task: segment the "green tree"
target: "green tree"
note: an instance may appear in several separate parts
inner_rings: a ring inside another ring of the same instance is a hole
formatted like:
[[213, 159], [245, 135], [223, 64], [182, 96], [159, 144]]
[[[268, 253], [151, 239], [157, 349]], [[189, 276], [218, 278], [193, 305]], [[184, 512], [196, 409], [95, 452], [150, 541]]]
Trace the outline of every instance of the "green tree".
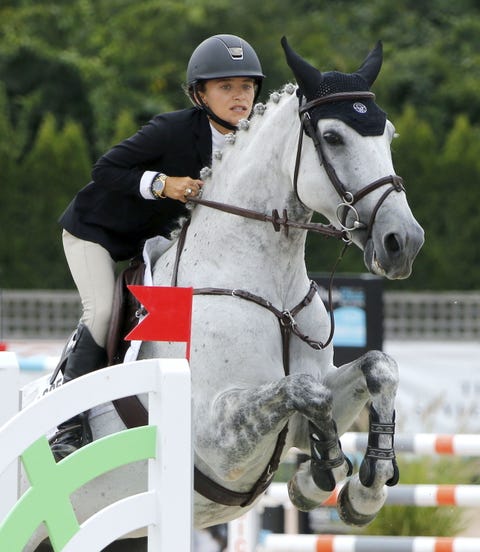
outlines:
[[466, 116], [460, 114], [456, 119], [453, 127], [447, 137], [440, 159], [437, 196], [440, 200], [438, 215], [442, 222], [437, 229], [438, 235], [438, 250], [440, 274], [436, 282], [436, 288], [440, 289], [448, 283], [450, 289], [467, 289], [472, 290], [480, 288], [480, 251], [476, 245], [480, 229], [480, 219], [476, 210], [480, 200], [480, 128], [472, 125]]
[[15, 129], [10, 120], [10, 110], [4, 84], [0, 82], [0, 157], [2, 198], [0, 215], [2, 238], [0, 242], [0, 287], [6, 286], [8, 280], [15, 281], [16, 263], [17, 258], [16, 249], [16, 242], [18, 238], [18, 234], [21, 230], [21, 222], [23, 218], [20, 202], [22, 194], [18, 184], [18, 160], [23, 147], [24, 137], [20, 128]]
[[16, 258], [16, 270], [10, 282], [7, 278], [7, 285], [18, 286], [18, 281], [22, 282], [22, 287], [37, 287], [40, 281], [43, 288], [63, 288], [72, 286], [64, 258], [61, 242], [61, 229], [57, 222], [58, 217], [78, 189], [87, 183], [90, 166], [87, 144], [79, 125], [68, 121], [62, 129], [58, 129], [54, 116], [49, 113], [43, 120], [32, 149], [26, 157], [17, 177], [21, 192], [16, 209], [22, 212], [21, 223], [16, 226], [13, 247]]
[[127, 110], [122, 110], [117, 117], [113, 136], [111, 142], [112, 146], [122, 141], [128, 137], [132, 135], [138, 130], [138, 126], [131, 112]]
[[54, 113], [59, 124], [64, 124], [67, 120], [73, 118], [83, 125], [84, 130], [92, 141], [94, 136], [93, 119], [86, 88], [78, 68], [70, 62], [46, 50], [22, 47], [8, 55], [0, 56], [0, 71], [10, 100], [12, 121], [28, 126], [28, 137], [27, 148], [31, 147], [33, 140], [41, 122], [47, 113]]
[[[23, 218], [24, 184], [29, 191], [31, 184], [19, 178], [19, 155], [28, 156], [47, 113], [54, 113], [59, 134], [70, 119], [81, 125], [89, 147], [90, 163], [114, 143], [135, 131], [156, 113], [189, 105], [181, 88], [189, 56], [198, 42], [215, 33], [241, 34], [257, 49], [267, 76], [261, 98], [293, 78], [278, 41], [284, 33], [298, 52], [321, 70], [355, 71], [378, 38], [384, 42], [384, 64], [374, 88], [379, 104], [394, 122], [414, 109], [417, 124], [430, 127], [427, 138], [411, 125], [394, 144], [396, 171], [406, 178], [409, 199], [414, 211], [427, 231], [427, 244], [418, 259], [412, 279], [394, 285], [404, 287], [452, 286], [446, 270], [437, 266], [444, 257], [444, 197], [431, 175], [439, 171], [439, 159], [432, 155], [431, 132], [438, 152], [446, 144], [460, 114], [464, 114], [473, 129], [469, 134], [474, 139], [480, 119], [480, 5], [473, 0], [433, 0], [427, 3], [404, 0], [392, 4], [389, 0], [325, 2], [274, 0], [247, 0], [234, 4], [225, 0], [149, 0], [139, 3], [132, 0], [35, 0], [5, 1], [0, 5], [0, 80], [6, 88], [6, 120], [15, 136], [8, 140], [13, 168], [3, 171], [2, 183], [9, 191], [2, 217], [9, 220], [11, 240], [19, 239]], [[314, 270], [329, 270], [338, 250], [337, 243], [313, 236], [308, 239], [307, 258]], [[465, 212], [462, 223], [464, 260], [475, 261], [466, 239], [476, 235], [475, 217]], [[361, 253], [352, 248], [342, 263], [341, 271], [364, 271]], [[470, 163], [455, 172], [453, 157], [445, 168], [452, 178], [461, 171], [463, 181], [475, 182], [478, 170]], [[475, 269], [469, 269], [470, 276], [457, 285], [476, 287]], [[56, 180], [46, 180], [44, 187], [58, 187]], [[16, 257], [8, 263], [11, 272], [16, 270]], [[131, 121], [121, 122], [123, 112], [130, 113]], [[455, 192], [455, 202], [465, 202], [465, 198]], [[459, 212], [463, 206], [452, 205], [448, 211]], [[408, 145], [405, 135], [417, 141], [415, 146]]]
[[419, 115], [418, 111], [412, 106], [407, 106], [402, 114], [395, 121], [397, 135], [392, 144], [392, 155], [396, 172], [403, 177], [408, 201], [415, 216], [424, 229], [426, 236], [426, 241], [415, 262], [412, 275], [409, 279], [402, 282], [393, 282], [390, 286], [387, 282], [385, 286], [397, 289], [411, 286], [413, 281], [420, 288], [427, 287], [433, 272], [437, 271], [435, 267], [437, 263], [436, 243], [437, 233], [435, 226], [438, 222], [437, 217], [433, 217], [432, 213], [440, 209], [438, 194], [439, 146], [438, 139], [429, 123]]

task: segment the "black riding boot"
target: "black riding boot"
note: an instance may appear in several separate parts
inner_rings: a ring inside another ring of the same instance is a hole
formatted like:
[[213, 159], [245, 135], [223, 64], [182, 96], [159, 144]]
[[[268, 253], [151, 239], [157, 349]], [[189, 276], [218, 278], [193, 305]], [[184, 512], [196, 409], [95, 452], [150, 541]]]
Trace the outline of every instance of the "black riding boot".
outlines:
[[[89, 330], [84, 324], [80, 323], [68, 351], [63, 374], [63, 382], [66, 383], [78, 377], [85, 375], [105, 366], [107, 361], [106, 351], [95, 342]], [[88, 419], [88, 413], [81, 413], [59, 424], [57, 432], [49, 441], [52, 452], [57, 462], [71, 453], [92, 441], [92, 435]]]

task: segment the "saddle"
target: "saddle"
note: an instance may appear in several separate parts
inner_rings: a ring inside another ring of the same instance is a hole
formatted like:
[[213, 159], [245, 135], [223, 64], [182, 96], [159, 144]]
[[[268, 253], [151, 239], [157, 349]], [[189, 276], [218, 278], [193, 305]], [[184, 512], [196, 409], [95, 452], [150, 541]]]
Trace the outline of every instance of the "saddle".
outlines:
[[[138, 301], [128, 289], [127, 285], [143, 285], [144, 281], [145, 265], [141, 257], [136, 257], [130, 261], [129, 265], [117, 277], [115, 285], [112, 313], [106, 344], [108, 366], [122, 363], [130, 344], [123, 338], [138, 324], [138, 313], [142, 307]], [[148, 424], [148, 413], [137, 396], [128, 396], [113, 401], [115, 409], [125, 425], [129, 428], [143, 426]]]

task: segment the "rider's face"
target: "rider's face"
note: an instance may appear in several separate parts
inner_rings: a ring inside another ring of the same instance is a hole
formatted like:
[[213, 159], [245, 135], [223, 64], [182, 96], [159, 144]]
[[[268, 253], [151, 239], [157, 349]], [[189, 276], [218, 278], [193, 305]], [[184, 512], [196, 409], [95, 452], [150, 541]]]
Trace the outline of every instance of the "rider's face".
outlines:
[[[255, 95], [255, 83], [252, 78], [240, 77], [213, 79], [206, 81], [204, 89], [200, 94], [204, 103], [220, 118], [236, 126], [240, 120], [248, 117], [251, 112]], [[232, 131], [225, 128], [213, 120], [212, 125], [224, 134]]]

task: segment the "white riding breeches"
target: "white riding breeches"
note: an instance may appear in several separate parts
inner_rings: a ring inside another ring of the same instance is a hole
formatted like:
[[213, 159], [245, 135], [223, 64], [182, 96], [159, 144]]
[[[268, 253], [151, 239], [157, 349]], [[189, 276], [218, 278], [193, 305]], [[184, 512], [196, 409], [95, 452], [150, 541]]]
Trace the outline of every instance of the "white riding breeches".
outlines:
[[111, 315], [115, 282], [115, 263], [107, 250], [99, 244], [77, 238], [64, 230], [62, 235], [64, 250], [68, 265], [81, 299], [83, 311], [81, 320], [90, 331], [96, 343], [105, 348]]

